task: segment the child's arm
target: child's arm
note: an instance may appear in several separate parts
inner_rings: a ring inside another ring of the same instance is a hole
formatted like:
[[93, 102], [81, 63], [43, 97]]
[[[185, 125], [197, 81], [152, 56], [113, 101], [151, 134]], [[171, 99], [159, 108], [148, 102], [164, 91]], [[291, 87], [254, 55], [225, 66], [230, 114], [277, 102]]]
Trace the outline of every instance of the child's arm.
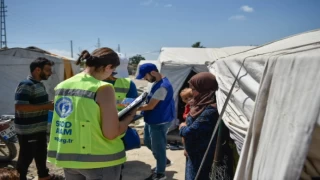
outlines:
[[188, 103], [185, 107], [185, 110], [183, 114], [183, 118], [185, 121], [190, 111], [190, 106]]

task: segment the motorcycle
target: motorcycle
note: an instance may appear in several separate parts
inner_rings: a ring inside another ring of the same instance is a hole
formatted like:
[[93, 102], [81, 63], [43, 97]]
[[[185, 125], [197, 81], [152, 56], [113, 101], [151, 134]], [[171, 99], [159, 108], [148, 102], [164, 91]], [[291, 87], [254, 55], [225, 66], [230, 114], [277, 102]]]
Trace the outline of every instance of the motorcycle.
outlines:
[[14, 143], [18, 142], [17, 141], [17, 137], [15, 132], [14, 121], [14, 116], [10, 115], [4, 115], [0, 117], [0, 162], [5, 162], [13, 160], [17, 155], [17, 149]]

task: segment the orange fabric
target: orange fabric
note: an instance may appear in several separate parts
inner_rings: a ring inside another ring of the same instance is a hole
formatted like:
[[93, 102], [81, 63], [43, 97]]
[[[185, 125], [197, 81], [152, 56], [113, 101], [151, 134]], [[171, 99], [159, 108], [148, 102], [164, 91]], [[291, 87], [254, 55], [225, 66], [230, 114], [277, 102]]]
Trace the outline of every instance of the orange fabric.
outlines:
[[64, 65], [64, 78], [65, 80], [73, 76], [74, 75], [71, 64], [69, 60], [63, 59]]

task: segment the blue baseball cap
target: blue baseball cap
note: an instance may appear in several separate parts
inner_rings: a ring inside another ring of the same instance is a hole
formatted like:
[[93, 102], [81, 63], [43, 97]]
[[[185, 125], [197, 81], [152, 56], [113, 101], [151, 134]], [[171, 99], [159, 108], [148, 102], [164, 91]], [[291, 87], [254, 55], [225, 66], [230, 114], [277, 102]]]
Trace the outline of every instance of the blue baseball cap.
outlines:
[[158, 70], [156, 66], [157, 65], [155, 65], [151, 63], [144, 63], [146, 64], [142, 64], [139, 68], [139, 73], [136, 78], [137, 79], [143, 79], [147, 73], [149, 73], [153, 71], [157, 71], [158, 73]]

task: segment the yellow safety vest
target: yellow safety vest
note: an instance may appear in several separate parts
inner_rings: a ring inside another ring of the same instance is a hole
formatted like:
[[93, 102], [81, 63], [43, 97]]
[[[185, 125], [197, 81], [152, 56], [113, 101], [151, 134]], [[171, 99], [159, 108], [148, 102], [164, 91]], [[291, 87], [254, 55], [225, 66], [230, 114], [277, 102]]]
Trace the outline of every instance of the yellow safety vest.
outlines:
[[131, 82], [130, 78], [117, 78], [114, 85], [115, 95], [116, 95], [117, 107], [118, 111], [119, 111], [125, 108], [121, 104], [121, 102], [125, 99], [128, 92], [130, 88], [130, 82]]
[[50, 141], [48, 147], [48, 161], [59, 167], [67, 168], [86, 169], [108, 167], [122, 164], [126, 161], [124, 145], [121, 139], [124, 135], [124, 134], [112, 140], [106, 139], [103, 135], [101, 127], [101, 122], [100, 109], [95, 100], [96, 93], [99, 87], [110, 84], [96, 79], [89, 75], [84, 73], [80, 73], [61, 83], [55, 88], [55, 108], [51, 128]]

